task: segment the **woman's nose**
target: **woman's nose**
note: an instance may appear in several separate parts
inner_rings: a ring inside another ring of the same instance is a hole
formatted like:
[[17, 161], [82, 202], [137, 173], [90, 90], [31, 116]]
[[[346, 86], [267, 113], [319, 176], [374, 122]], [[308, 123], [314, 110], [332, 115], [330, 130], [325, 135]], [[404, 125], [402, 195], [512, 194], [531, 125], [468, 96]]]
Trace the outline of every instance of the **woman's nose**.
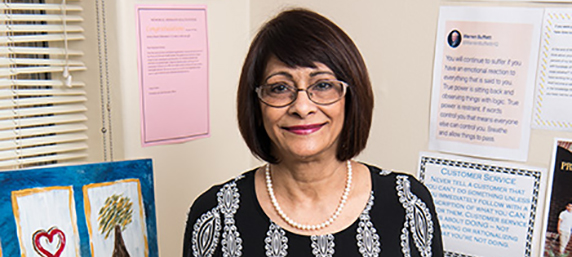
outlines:
[[[290, 105], [289, 110], [291, 114], [297, 115], [303, 118], [310, 114], [315, 112], [317, 107], [315, 103], [310, 100], [310, 93], [304, 89], [298, 89], [297, 92], [297, 96], [294, 102]], [[303, 93], [305, 94], [303, 95], [299, 95]]]

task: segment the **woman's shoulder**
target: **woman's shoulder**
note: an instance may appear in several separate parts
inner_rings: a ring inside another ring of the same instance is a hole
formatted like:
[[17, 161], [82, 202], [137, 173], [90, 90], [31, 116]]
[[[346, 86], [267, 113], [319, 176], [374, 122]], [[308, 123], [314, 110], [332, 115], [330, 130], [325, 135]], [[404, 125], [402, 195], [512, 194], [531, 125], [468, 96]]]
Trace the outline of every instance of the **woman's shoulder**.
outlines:
[[222, 183], [217, 184], [213, 185], [208, 189], [199, 195], [194, 201], [191, 207], [191, 212], [202, 212], [213, 208], [218, 205], [218, 198], [227, 191], [234, 191], [246, 186], [251, 182], [253, 185], [253, 181], [249, 181], [254, 179], [256, 168], [245, 172]]
[[375, 185], [375, 189], [390, 190], [404, 191], [405, 192], [410, 191], [420, 195], [421, 198], [431, 197], [429, 191], [424, 184], [417, 179], [414, 175], [408, 173], [386, 169], [380, 168], [376, 166], [369, 164], [364, 163], [369, 169], [372, 176], [373, 184]]
[[[402, 233], [400, 239], [406, 241], [401, 241], [401, 246], [408, 250], [417, 249], [418, 253], [427, 253], [431, 251], [433, 256], [443, 256], [442, 245], [441, 232], [434, 203], [431, 195], [427, 187], [412, 174], [401, 172], [397, 172], [379, 168], [373, 165], [365, 164], [370, 170], [372, 177], [373, 195], [376, 202], [371, 211], [377, 211], [376, 215], [372, 215], [377, 223], [394, 229]], [[408, 237], [407, 226], [410, 226], [411, 231], [415, 230], [415, 234]], [[407, 244], [407, 238], [415, 242], [414, 244]], [[424, 235], [420, 237], [416, 235]]]
[[361, 163], [363, 164], [368, 168], [374, 180], [394, 180], [400, 177], [404, 178], [418, 182], [418, 181], [414, 176], [410, 174], [405, 172], [382, 168], [379, 167], [371, 164], [365, 163]]
[[[223, 218], [225, 218], [238, 208], [239, 196], [239, 188], [244, 188], [253, 183], [254, 173], [256, 169], [252, 169], [222, 183], [214, 185], [197, 197], [191, 206], [187, 216], [187, 220], [184, 238], [184, 251], [183, 256], [191, 256], [191, 252], [203, 251], [212, 254], [217, 244], [223, 222]], [[204, 246], [201, 248], [196, 248], [197, 244]]]

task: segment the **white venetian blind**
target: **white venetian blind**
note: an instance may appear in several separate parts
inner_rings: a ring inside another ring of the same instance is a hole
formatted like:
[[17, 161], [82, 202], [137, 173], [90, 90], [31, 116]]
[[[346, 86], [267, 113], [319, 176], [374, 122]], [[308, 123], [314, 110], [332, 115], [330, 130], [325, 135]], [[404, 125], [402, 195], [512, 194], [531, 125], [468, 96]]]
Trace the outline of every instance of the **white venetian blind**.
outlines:
[[76, 41], [84, 39], [83, 35], [81, 10], [76, 1], [47, 2], [43, 0], [3, 0], [0, 4], [0, 170], [12, 169], [61, 163], [85, 158], [87, 146], [85, 106], [86, 97], [83, 83], [72, 79], [74, 72], [86, 69], [81, 59], [83, 52], [72, 49]]

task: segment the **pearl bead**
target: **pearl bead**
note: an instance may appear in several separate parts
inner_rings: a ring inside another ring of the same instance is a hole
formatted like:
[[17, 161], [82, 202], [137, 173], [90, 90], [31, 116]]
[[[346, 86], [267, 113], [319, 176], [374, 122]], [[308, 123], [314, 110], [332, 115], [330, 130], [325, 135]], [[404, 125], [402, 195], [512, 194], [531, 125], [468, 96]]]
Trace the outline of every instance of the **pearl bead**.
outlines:
[[352, 177], [352, 169], [351, 162], [349, 159], [347, 162], [347, 179], [345, 188], [341, 197], [340, 202], [337, 208], [331, 217], [325, 221], [317, 225], [313, 225], [301, 224], [289, 218], [279, 205], [274, 193], [271, 176], [270, 175], [270, 164], [266, 164], [265, 174], [266, 184], [269, 195], [274, 208], [282, 219], [291, 226], [298, 229], [305, 230], [319, 230], [324, 228], [328, 226], [334, 222], [341, 213], [344, 206], [348, 198], [349, 193], [351, 189]]

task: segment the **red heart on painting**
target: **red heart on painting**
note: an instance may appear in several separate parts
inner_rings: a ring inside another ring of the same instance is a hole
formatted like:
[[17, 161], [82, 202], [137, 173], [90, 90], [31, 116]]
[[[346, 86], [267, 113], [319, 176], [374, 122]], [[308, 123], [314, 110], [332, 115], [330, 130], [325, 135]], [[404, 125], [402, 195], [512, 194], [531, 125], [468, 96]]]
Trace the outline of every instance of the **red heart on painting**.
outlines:
[[[33, 238], [34, 249], [41, 255], [45, 257], [59, 257], [63, 251], [65, 247], [66, 241], [65, 234], [61, 230], [56, 227], [51, 227], [47, 232], [44, 230], [39, 230], [34, 233]], [[54, 240], [55, 236], [59, 236], [59, 240], [58, 244], [55, 248], [55, 253], [50, 252], [43, 247], [41, 243], [41, 238], [46, 237], [49, 244], [51, 244]]]

